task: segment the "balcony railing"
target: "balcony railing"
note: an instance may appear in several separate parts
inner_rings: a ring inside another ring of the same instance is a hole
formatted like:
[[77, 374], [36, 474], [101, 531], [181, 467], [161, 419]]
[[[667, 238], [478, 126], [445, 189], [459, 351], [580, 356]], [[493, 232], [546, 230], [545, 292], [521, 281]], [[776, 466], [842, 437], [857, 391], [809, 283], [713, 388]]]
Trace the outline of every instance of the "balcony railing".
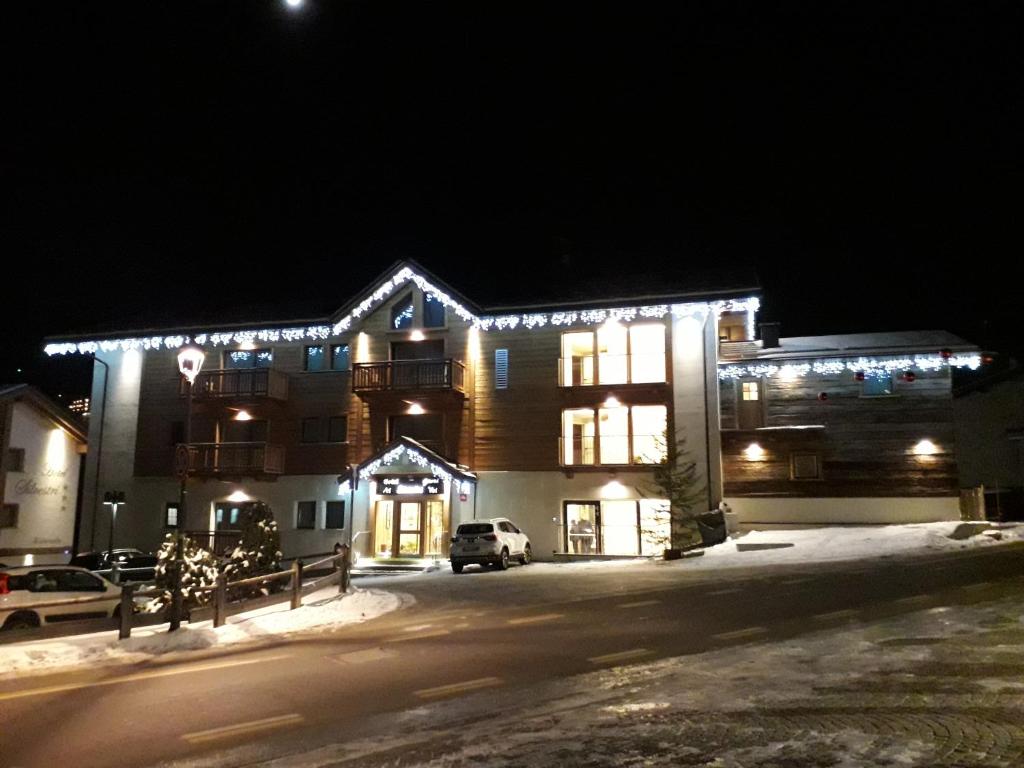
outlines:
[[[193, 395], [196, 399], [217, 398], [265, 397], [279, 400], [286, 400], [288, 396], [288, 376], [282, 372], [271, 368], [245, 368], [241, 369], [218, 369], [201, 372], [195, 382]], [[187, 395], [187, 384], [182, 378], [179, 391], [182, 396]]]
[[583, 355], [559, 359], [559, 385], [563, 387], [649, 383], [666, 383], [666, 356], [662, 354], [602, 355]]
[[561, 466], [630, 465], [658, 464], [664, 460], [666, 447], [664, 435], [612, 435], [565, 437], [560, 438], [560, 462]]
[[397, 360], [375, 363], [355, 363], [352, 370], [353, 392], [409, 391], [420, 390], [451, 390], [464, 392], [465, 365], [459, 361], [450, 358], [444, 359], [409, 360]]
[[280, 445], [263, 442], [222, 442], [218, 443], [194, 443], [189, 446], [189, 472], [200, 476], [223, 475], [236, 475], [247, 476], [269, 474], [281, 474], [284, 469], [284, 448]]

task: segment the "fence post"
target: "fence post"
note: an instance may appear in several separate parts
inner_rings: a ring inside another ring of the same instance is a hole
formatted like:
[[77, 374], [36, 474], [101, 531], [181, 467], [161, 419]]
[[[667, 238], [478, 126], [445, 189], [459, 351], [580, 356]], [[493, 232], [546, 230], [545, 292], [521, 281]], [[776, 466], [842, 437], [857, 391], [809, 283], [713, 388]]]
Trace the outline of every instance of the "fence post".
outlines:
[[183, 596], [181, 591], [182, 583], [182, 563], [176, 559], [169, 564], [172, 570], [170, 583], [171, 589], [171, 596], [169, 626], [168, 631], [175, 631], [179, 629], [183, 611]]
[[350, 547], [343, 544], [337, 548], [337, 556], [335, 560], [335, 566], [339, 573], [339, 594], [345, 594], [348, 590], [350, 583]]
[[130, 639], [134, 606], [133, 603], [133, 593], [135, 585], [131, 584], [121, 585], [121, 592], [119, 610], [119, 639]]
[[301, 593], [303, 565], [302, 560], [296, 559], [292, 565], [292, 587], [291, 610], [301, 607]]
[[218, 627], [223, 626], [226, 620], [226, 590], [227, 580], [224, 572], [217, 575], [216, 586], [214, 593], [214, 627]]

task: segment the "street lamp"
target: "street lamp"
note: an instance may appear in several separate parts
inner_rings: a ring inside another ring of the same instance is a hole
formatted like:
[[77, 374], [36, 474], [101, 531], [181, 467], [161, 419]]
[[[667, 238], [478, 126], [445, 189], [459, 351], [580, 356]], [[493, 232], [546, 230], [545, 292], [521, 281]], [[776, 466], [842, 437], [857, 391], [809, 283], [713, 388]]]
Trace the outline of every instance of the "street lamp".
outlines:
[[179, 513], [176, 537], [175, 558], [171, 612], [169, 630], [174, 631], [179, 628], [182, 611], [181, 578], [183, 570], [183, 550], [184, 542], [182, 533], [187, 524], [187, 483], [191, 460], [191, 445], [192, 399], [195, 380], [199, 374], [205, 357], [203, 350], [197, 346], [187, 344], [179, 353], [177, 357], [180, 373], [188, 383], [186, 395], [186, 412], [184, 444], [179, 446], [176, 458], [177, 470], [180, 477]]
[[116, 518], [118, 507], [125, 504], [125, 493], [121, 491], [109, 491], [104, 493], [104, 499], [103, 504], [111, 507], [111, 517], [108, 544], [108, 554], [113, 551], [114, 541], [114, 534], [116, 523]]

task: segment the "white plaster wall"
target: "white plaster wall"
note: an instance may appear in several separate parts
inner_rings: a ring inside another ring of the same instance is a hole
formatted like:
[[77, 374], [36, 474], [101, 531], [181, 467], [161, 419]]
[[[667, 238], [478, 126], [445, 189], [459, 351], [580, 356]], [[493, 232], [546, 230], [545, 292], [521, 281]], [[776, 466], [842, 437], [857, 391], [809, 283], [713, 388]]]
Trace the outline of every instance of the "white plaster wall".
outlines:
[[685, 438], [687, 450], [708, 490], [708, 509], [717, 506], [722, 494], [721, 454], [718, 415], [717, 347], [717, 319], [712, 315], [699, 314], [672, 319], [673, 399], [676, 439]]
[[[59, 547], [66, 551], [56, 555], [33, 555], [33, 562], [66, 562], [73, 542], [76, 497], [79, 479], [80, 463], [76, 440], [35, 408], [22, 402], [14, 402], [9, 447], [23, 449], [25, 453], [24, 472], [8, 472], [4, 503], [18, 504], [18, 527], [0, 530], [0, 549], [47, 549]], [[4, 556], [5, 563], [18, 564], [24, 561], [24, 556]]]
[[[337, 475], [284, 476], [273, 482], [227, 482], [190, 478], [188, 498], [190, 527], [214, 530], [213, 506], [236, 493], [244, 494], [248, 499], [269, 504], [280, 529], [282, 550], [287, 557], [303, 557], [332, 551], [335, 543], [348, 543], [353, 521], [349, 493], [339, 497]], [[149, 550], [158, 547], [165, 533], [163, 524], [166, 504], [179, 499], [179, 483], [169, 478], [137, 478], [130, 487], [128, 505], [119, 514], [116, 541]], [[317, 501], [316, 529], [295, 529], [298, 501]], [[342, 501], [346, 502], [345, 529], [325, 529], [326, 501]], [[366, 484], [357, 491], [354, 531], [366, 530]], [[121, 524], [129, 518], [139, 517], [154, 521], [149, 535], [126, 541], [130, 531], [139, 530], [142, 526]]]
[[[535, 557], [539, 560], [551, 560], [553, 553], [563, 551], [561, 529], [563, 501], [620, 500], [648, 498], [657, 498], [649, 473], [621, 473], [613, 480], [607, 472], [577, 473], [570, 479], [562, 472], [490, 471], [479, 473], [478, 496], [475, 518], [508, 517], [529, 535]], [[452, 527], [474, 518], [471, 500], [458, 510], [459, 518], [453, 510]], [[645, 487], [651, 490], [645, 494]]]
[[[79, 546], [82, 551], [105, 548], [108, 540], [110, 520], [109, 508], [102, 506], [103, 493], [107, 491], [124, 491], [129, 504], [139, 504], [133, 497], [135, 451], [143, 354], [137, 351], [123, 352], [97, 352], [97, 357], [109, 366], [109, 377], [104, 405], [103, 383], [107, 372], [103, 365], [94, 363], [89, 432], [89, 445], [83, 482], [82, 517]], [[140, 541], [147, 541], [158, 535], [163, 516], [151, 520], [123, 509], [119, 513], [114, 546], [136, 545]], [[100, 450], [103, 454], [99, 467], [99, 483], [96, 482], [97, 463]], [[102, 424], [102, 447], [99, 441]]]
[[950, 521], [960, 520], [959, 497], [912, 498], [908, 497], [869, 498], [754, 498], [738, 497], [725, 499], [736, 515], [741, 528], [785, 526], [845, 524], [893, 524]]

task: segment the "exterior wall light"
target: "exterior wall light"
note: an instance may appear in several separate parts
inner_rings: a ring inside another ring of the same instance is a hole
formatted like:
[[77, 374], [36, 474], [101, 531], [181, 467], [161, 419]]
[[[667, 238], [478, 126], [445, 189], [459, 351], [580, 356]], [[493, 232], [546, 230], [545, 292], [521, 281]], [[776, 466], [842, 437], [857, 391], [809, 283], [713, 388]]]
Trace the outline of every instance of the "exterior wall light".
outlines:
[[421, 404], [414, 402], [410, 402], [408, 408], [406, 412], [409, 415], [421, 415], [427, 413]]
[[425, 340], [425, 334], [420, 330], [415, 330], [410, 333], [410, 340], [416, 342]]
[[913, 454], [917, 456], [932, 456], [939, 453], [939, 448], [935, 443], [927, 439], [922, 439], [913, 447]]
[[180, 372], [188, 381], [191, 386], [194, 382], [200, 371], [205, 358], [205, 354], [202, 349], [196, 346], [186, 346], [179, 353], [177, 357]]
[[749, 461], [760, 461], [764, 459], [766, 455], [765, 450], [757, 443], [755, 442], [748, 445], [744, 451], [745, 458]]
[[234, 415], [234, 420], [239, 421], [251, 421], [253, 418], [249, 412], [245, 410], [239, 410], [235, 416]]

